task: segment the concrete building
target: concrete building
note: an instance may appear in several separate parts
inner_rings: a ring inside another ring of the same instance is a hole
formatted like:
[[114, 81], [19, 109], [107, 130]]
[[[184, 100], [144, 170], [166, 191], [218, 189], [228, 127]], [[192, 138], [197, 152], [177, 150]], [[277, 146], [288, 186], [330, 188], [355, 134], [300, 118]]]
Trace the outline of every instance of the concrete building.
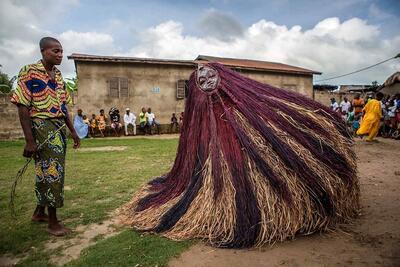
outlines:
[[313, 74], [320, 74], [319, 72], [279, 63], [251, 60], [212, 57], [208, 56], [199, 56], [194, 60], [171, 60], [125, 57], [100, 56], [80, 54], [71, 54], [68, 59], [74, 60], [78, 79], [78, 93], [74, 97], [75, 109], [80, 108], [87, 114], [97, 113], [103, 108], [106, 112], [113, 106], [118, 107], [122, 113], [128, 106], [137, 116], [142, 107], [151, 107], [157, 118], [161, 123], [168, 123], [172, 113], [178, 113], [184, 110], [185, 88], [185, 83], [189, 78], [190, 74], [195, 70], [197, 63], [218, 62], [227, 66], [253, 79], [278, 87], [296, 91], [309, 97], [313, 98]]

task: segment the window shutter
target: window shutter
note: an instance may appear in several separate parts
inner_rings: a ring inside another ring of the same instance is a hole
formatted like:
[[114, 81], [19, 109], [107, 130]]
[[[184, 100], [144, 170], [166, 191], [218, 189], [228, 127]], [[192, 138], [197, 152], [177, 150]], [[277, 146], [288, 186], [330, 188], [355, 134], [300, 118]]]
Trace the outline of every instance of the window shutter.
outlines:
[[123, 97], [127, 97], [129, 96], [128, 79], [126, 78], [121, 78], [119, 79], [120, 91], [120, 95], [121, 99]]
[[185, 93], [186, 81], [184, 80], [178, 80], [177, 83], [177, 99], [184, 99], [185, 97]]
[[119, 96], [119, 87], [118, 78], [116, 77], [114, 77], [109, 80], [109, 93], [110, 97], [114, 97], [118, 98]]

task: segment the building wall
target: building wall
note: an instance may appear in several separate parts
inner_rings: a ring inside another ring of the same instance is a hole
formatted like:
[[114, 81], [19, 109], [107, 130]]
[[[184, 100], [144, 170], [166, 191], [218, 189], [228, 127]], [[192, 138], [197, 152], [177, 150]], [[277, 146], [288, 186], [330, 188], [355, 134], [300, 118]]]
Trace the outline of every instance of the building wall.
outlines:
[[312, 76], [300, 75], [290, 74], [268, 73], [266, 72], [242, 70], [240, 73], [250, 78], [258, 81], [264, 83], [272, 85], [272, 86], [297, 92], [309, 97], [313, 99], [313, 85]]
[[18, 115], [17, 107], [10, 102], [10, 95], [6, 94], [0, 93], [0, 139], [14, 139], [18, 138], [23, 137], [23, 134]]
[[[121, 63], [77, 62], [78, 84], [78, 94], [74, 113], [78, 107], [84, 110], [84, 114], [98, 114], [101, 108], [105, 109], [106, 113], [112, 106], [118, 107], [122, 113], [128, 106], [137, 116], [140, 111], [141, 107], [151, 107], [157, 118], [162, 123], [169, 123], [172, 112], [179, 113], [184, 110], [184, 100], [177, 100], [176, 95], [176, 84], [178, 80], [184, 80], [189, 78], [194, 69], [190, 66], [158, 65], [153, 64]], [[278, 87], [297, 91], [312, 98], [312, 76], [281, 74], [268, 73], [257, 71], [241, 71], [241, 73], [253, 79]], [[109, 85], [107, 81], [113, 77], [125, 77], [129, 79], [129, 97], [123, 98], [113, 98], [109, 96]]]
[[[105, 109], [106, 114], [111, 107], [117, 107], [122, 112], [128, 107], [138, 116], [142, 107], [151, 107], [157, 118], [161, 123], [168, 123], [173, 112], [178, 113], [184, 110], [184, 100], [176, 100], [176, 84], [178, 80], [188, 78], [192, 71], [191, 67], [181, 66], [160, 66], [144, 64], [111, 63], [99, 63], [77, 62], [78, 84], [78, 93], [75, 104], [75, 113], [77, 108], [81, 108], [85, 114], [98, 114], [100, 109]], [[109, 85], [108, 80], [113, 77], [125, 77], [129, 79], [129, 97], [115, 98], [109, 96]]]

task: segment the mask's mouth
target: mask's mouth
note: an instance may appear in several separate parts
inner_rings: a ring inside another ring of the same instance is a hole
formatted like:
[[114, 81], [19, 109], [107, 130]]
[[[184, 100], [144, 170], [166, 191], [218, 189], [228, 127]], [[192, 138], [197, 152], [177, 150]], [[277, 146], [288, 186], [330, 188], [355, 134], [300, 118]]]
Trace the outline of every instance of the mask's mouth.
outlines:
[[201, 90], [207, 93], [214, 92], [212, 91], [216, 90], [219, 84], [220, 78], [218, 73], [217, 70], [212, 67], [208, 65], [203, 65], [199, 64], [196, 74], [196, 79], [197, 87]]

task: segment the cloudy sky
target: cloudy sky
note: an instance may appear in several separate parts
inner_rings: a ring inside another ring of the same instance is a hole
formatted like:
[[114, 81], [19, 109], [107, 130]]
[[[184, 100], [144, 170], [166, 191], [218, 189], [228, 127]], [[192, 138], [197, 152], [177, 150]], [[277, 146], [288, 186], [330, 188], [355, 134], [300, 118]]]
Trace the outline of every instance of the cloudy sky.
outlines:
[[[394, 56], [400, 52], [400, 0], [381, 1], [367, 0], [321, 0], [317, 1], [301, 0], [294, 1], [284, 0], [254, 0], [242, 1], [230, 0], [190, 1], [184, 0], [168, 1], [148, 0], [144, 1], [90, 0], [58, 0], [48, 1], [0, 0], [0, 62], [3, 71], [12, 76], [16, 74], [21, 66], [40, 59], [38, 44], [39, 39], [44, 36], [54, 36], [62, 42], [65, 58], [61, 66], [64, 76], [74, 76], [74, 63], [65, 57], [73, 53], [83, 53], [101, 55], [115, 55], [177, 59], [194, 59], [198, 54], [254, 59], [286, 63], [323, 72], [323, 76], [314, 76], [316, 81], [365, 67]], [[392, 72], [400, 70], [400, 59], [396, 59], [367, 71], [340, 79], [328, 81], [332, 84], [369, 84], [375, 80], [382, 83]]]

